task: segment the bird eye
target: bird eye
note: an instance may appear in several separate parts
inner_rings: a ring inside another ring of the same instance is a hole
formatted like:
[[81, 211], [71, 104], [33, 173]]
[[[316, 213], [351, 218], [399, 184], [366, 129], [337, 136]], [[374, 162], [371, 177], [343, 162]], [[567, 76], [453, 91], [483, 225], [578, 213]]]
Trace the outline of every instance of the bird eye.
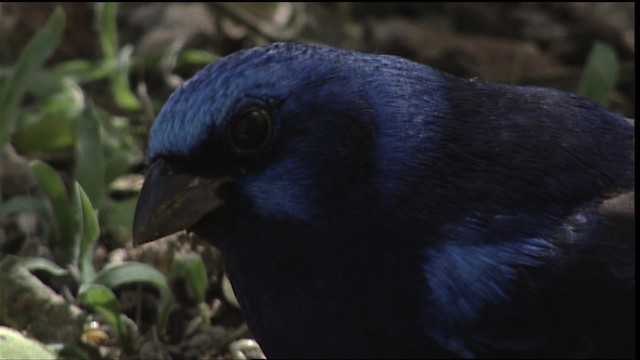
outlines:
[[271, 118], [269, 114], [262, 109], [254, 108], [250, 108], [232, 120], [229, 130], [229, 136], [231, 144], [236, 151], [243, 154], [250, 153], [260, 150], [268, 141], [271, 135]]

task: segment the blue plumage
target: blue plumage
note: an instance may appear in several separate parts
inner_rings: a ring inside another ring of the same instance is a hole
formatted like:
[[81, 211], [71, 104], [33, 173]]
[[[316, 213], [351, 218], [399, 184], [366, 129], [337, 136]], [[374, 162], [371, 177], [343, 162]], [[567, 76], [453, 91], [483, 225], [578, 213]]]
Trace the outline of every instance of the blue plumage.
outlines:
[[248, 324], [268, 356], [346, 357], [533, 356], [625, 356], [634, 354], [634, 225], [635, 147], [634, 128], [627, 121], [582, 97], [546, 88], [510, 86], [460, 79], [395, 56], [365, 54], [319, 46], [279, 43], [235, 53], [206, 67], [170, 97], [152, 128], [148, 151], [150, 169], [136, 214], [135, 234], [140, 242], [186, 228], [219, 246]]

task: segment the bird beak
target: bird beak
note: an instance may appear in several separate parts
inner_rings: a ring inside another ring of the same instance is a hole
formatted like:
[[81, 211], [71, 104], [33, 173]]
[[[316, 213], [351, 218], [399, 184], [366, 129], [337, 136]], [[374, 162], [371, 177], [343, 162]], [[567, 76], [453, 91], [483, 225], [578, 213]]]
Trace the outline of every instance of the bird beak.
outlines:
[[218, 194], [218, 189], [221, 184], [228, 182], [230, 178], [206, 178], [176, 173], [172, 171], [163, 160], [158, 160], [150, 165], [149, 169], [138, 200], [135, 212], [133, 230], [134, 244], [141, 244], [183, 230], [187, 230], [197, 223], [201, 218], [224, 205], [224, 203]]

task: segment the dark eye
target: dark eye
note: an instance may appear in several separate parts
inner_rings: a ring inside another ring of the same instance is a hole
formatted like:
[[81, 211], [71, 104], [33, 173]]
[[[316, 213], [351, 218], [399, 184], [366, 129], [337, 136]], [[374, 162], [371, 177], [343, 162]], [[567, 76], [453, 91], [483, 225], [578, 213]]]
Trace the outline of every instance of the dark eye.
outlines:
[[231, 144], [236, 152], [244, 154], [254, 152], [263, 148], [268, 142], [271, 136], [271, 117], [265, 110], [257, 108], [250, 108], [239, 115], [232, 120], [229, 130], [229, 136]]

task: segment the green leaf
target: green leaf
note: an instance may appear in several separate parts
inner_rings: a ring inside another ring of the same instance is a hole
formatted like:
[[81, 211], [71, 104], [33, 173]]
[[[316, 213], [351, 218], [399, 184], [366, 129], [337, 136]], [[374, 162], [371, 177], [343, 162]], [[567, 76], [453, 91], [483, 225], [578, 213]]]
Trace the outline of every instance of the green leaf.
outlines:
[[97, 18], [101, 45], [105, 58], [113, 59], [117, 59], [117, 70], [111, 74], [111, 87], [116, 103], [122, 108], [128, 110], [136, 110], [141, 107], [140, 103], [131, 90], [129, 84], [128, 76], [130, 67], [131, 57], [133, 50], [133, 46], [125, 46], [119, 52], [116, 16], [118, 3], [104, 3], [98, 5], [98, 14]]
[[220, 56], [207, 51], [195, 49], [188, 49], [178, 54], [177, 64], [205, 65], [213, 62], [219, 60]]
[[[36, 76], [35, 80], [39, 82], [37, 86], [33, 84], [29, 87], [35, 87], [32, 93], [36, 101], [34, 106], [22, 108], [12, 140], [15, 147], [22, 153], [32, 153], [40, 151], [49, 151], [73, 145], [75, 138], [74, 118], [80, 115], [85, 107], [85, 99], [83, 91], [77, 83], [70, 78], [60, 78], [50, 74], [46, 76]], [[43, 101], [38, 101], [40, 97], [44, 97]]]
[[69, 343], [64, 344], [60, 343], [54, 344], [48, 344], [47, 347], [51, 350], [56, 352], [58, 360], [72, 359], [77, 360], [91, 360], [92, 358], [78, 345], [73, 344]]
[[240, 308], [240, 306], [232, 286], [226, 274], [223, 278], [222, 285], [222, 290], [224, 298], [231, 304], [237, 308]]
[[44, 258], [34, 257], [24, 258], [24, 264], [28, 269], [32, 273], [36, 271], [43, 271], [53, 276], [65, 276], [71, 273], [67, 270], [62, 268], [52, 261]]
[[175, 254], [171, 270], [171, 277], [173, 278], [181, 276], [184, 276], [194, 292], [197, 302], [205, 302], [205, 295], [207, 284], [207, 276], [204, 264], [200, 256], [194, 253], [180, 252], [175, 253]]
[[52, 117], [74, 118], [80, 115], [85, 108], [85, 96], [79, 84], [70, 77], [59, 78], [55, 76], [49, 76], [48, 83], [52, 83], [48, 96], [40, 107], [40, 111]]
[[39, 160], [34, 160], [29, 163], [38, 183], [51, 203], [54, 218], [56, 219], [56, 228], [58, 236], [57, 243], [51, 247], [59, 247], [68, 250], [73, 249], [76, 240], [75, 235], [74, 220], [72, 216], [71, 207], [66, 189], [60, 177], [54, 169], [47, 164]]
[[106, 58], [94, 62], [78, 59], [72, 60], [55, 65], [52, 70], [53, 73], [58, 76], [67, 76], [81, 84], [109, 77], [115, 72], [118, 67], [117, 62], [115, 58]]
[[131, 61], [131, 56], [133, 52], [133, 46], [126, 46], [118, 53], [118, 70], [112, 77], [112, 90], [117, 104], [122, 108], [128, 110], [136, 110], [141, 107], [140, 103], [131, 90], [128, 77]]
[[619, 68], [619, 61], [614, 49], [610, 46], [604, 43], [596, 41], [593, 45], [584, 68], [579, 87], [579, 93], [584, 96], [589, 98], [604, 106], [608, 104], [610, 95], [616, 85]]
[[36, 152], [45, 152], [71, 146], [74, 142], [74, 130], [73, 132], [74, 119], [68, 118], [44, 117], [34, 125], [23, 128], [16, 131], [12, 139], [12, 143], [19, 152], [28, 154]]
[[107, 228], [110, 234], [112, 234], [116, 240], [116, 243], [125, 246], [131, 242], [132, 236], [133, 220], [138, 197], [133, 197], [120, 201], [108, 203], [101, 213], [104, 217], [103, 226]]
[[117, 27], [116, 16], [118, 4], [108, 2], [106, 3], [97, 4], [98, 8], [98, 13], [97, 18], [100, 37], [100, 41], [103, 53], [105, 57], [114, 57], [118, 48]]
[[79, 183], [75, 182], [74, 186], [75, 194], [74, 198], [78, 205], [77, 209], [80, 216], [79, 223], [80, 243], [78, 264], [80, 269], [81, 278], [83, 283], [90, 283], [95, 277], [95, 270], [93, 266], [92, 258], [94, 246], [100, 231], [96, 213], [87, 195]]
[[28, 82], [30, 78], [57, 47], [62, 36], [65, 23], [65, 16], [63, 10], [58, 6], [47, 23], [29, 42], [19, 57], [14, 73], [7, 81], [0, 94], [0, 134], [0, 147], [13, 130], [14, 122], [14, 114]]
[[53, 360], [56, 359], [56, 354], [46, 348], [43, 344], [36, 340], [27, 337], [20, 332], [11, 328], [3, 326], [0, 326], [0, 360], [15, 359], [40, 359], [45, 360], [49, 359]]
[[89, 284], [81, 288], [78, 294], [78, 301], [83, 304], [87, 305], [94, 311], [103, 316], [106, 321], [112, 328], [116, 330], [116, 336], [122, 344], [127, 339], [127, 329], [122, 320], [118, 300], [111, 290], [102, 285], [96, 284]]
[[51, 222], [50, 214], [47, 207], [40, 199], [33, 196], [25, 195], [19, 195], [8, 199], [7, 201], [3, 203], [0, 209], [0, 221], [9, 216], [14, 214], [26, 212], [33, 212], [37, 214], [46, 221]]
[[[43, 112], [50, 116], [72, 118], [77, 116], [83, 111], [85, 104], [85, 97], [82, 89], [74, 78], [70, 76], [61, 76], [48, 69], [40, 70], [32, 76], [27, 86], [29, 93], [32, 98], [32, 102], [37, 106], [30, 106], [37, 108], [39, 112]], [[21, 113], [26, 108], [30, 108], [27, 106], [21, 107]]]
[[[192, 290], [198, 303], [205, 303], [205, 294], [208, 282], [205, 266], [200, 255], [192, 252], [181, 252], [183, 251], [175, 253], [170, 274], [172, 279], [180, 277], [184, 277]], [[203, 319], [206, 325], [210, 323], [209, 317], [206, 313], [201, 313]]]
[[103, 144], [105, 159], [105, 184], [109, 184], [119, 177], [125, 175], [132, 164], [143, 157], [142, 152], [137, 144], [136, 140], [131, 136], [132, 128], [130, 122], [125, 118], [104, 114], [101, 116], [104, 133]]
[[54, 64], [50, 70], [54, 75], [62, 77], [67, 77], [71, 78], [75, 81], [81, 82], [78, 79], [84, 79], [90, 77], [90, 74], [94, 72], [99, 65], [97, 62], [91, 61], [84, 59], [74, 59], [66, 61], [60, 63]]
[[159, 321], [161, 327], [165, 326], [167, 322], [169, 313], [173, 304], [173, 296], [169, 286], [163, 274], [154, 268], [146, 264], [134, 262], [126, 262], [120, 265], [101, 270], [93, 281], [94, 284], [100, 284], [109, 288], [113, 288], [125, 284], [139, 282], [152, 284], [160, 293], [161, 297], [161, 301]]
[[115, 180], [120, 177], [125, 175], [130, 168], [134, 161], [140, 158], [140, 150], [127, 144], [121, 144], [120, 148], [117, 149], [117, 152], [112, 153], [106, 160], [105, 167], [105, 183], [111, 184]]
[[104, 193], [105, 169], [105, 164], [102, 144], [100, 122], [94, 106], [90, 103], [81, 116], [77, 119], [76, 164], [75, 178], [86, 192], [92, 204], [99, 209]]

